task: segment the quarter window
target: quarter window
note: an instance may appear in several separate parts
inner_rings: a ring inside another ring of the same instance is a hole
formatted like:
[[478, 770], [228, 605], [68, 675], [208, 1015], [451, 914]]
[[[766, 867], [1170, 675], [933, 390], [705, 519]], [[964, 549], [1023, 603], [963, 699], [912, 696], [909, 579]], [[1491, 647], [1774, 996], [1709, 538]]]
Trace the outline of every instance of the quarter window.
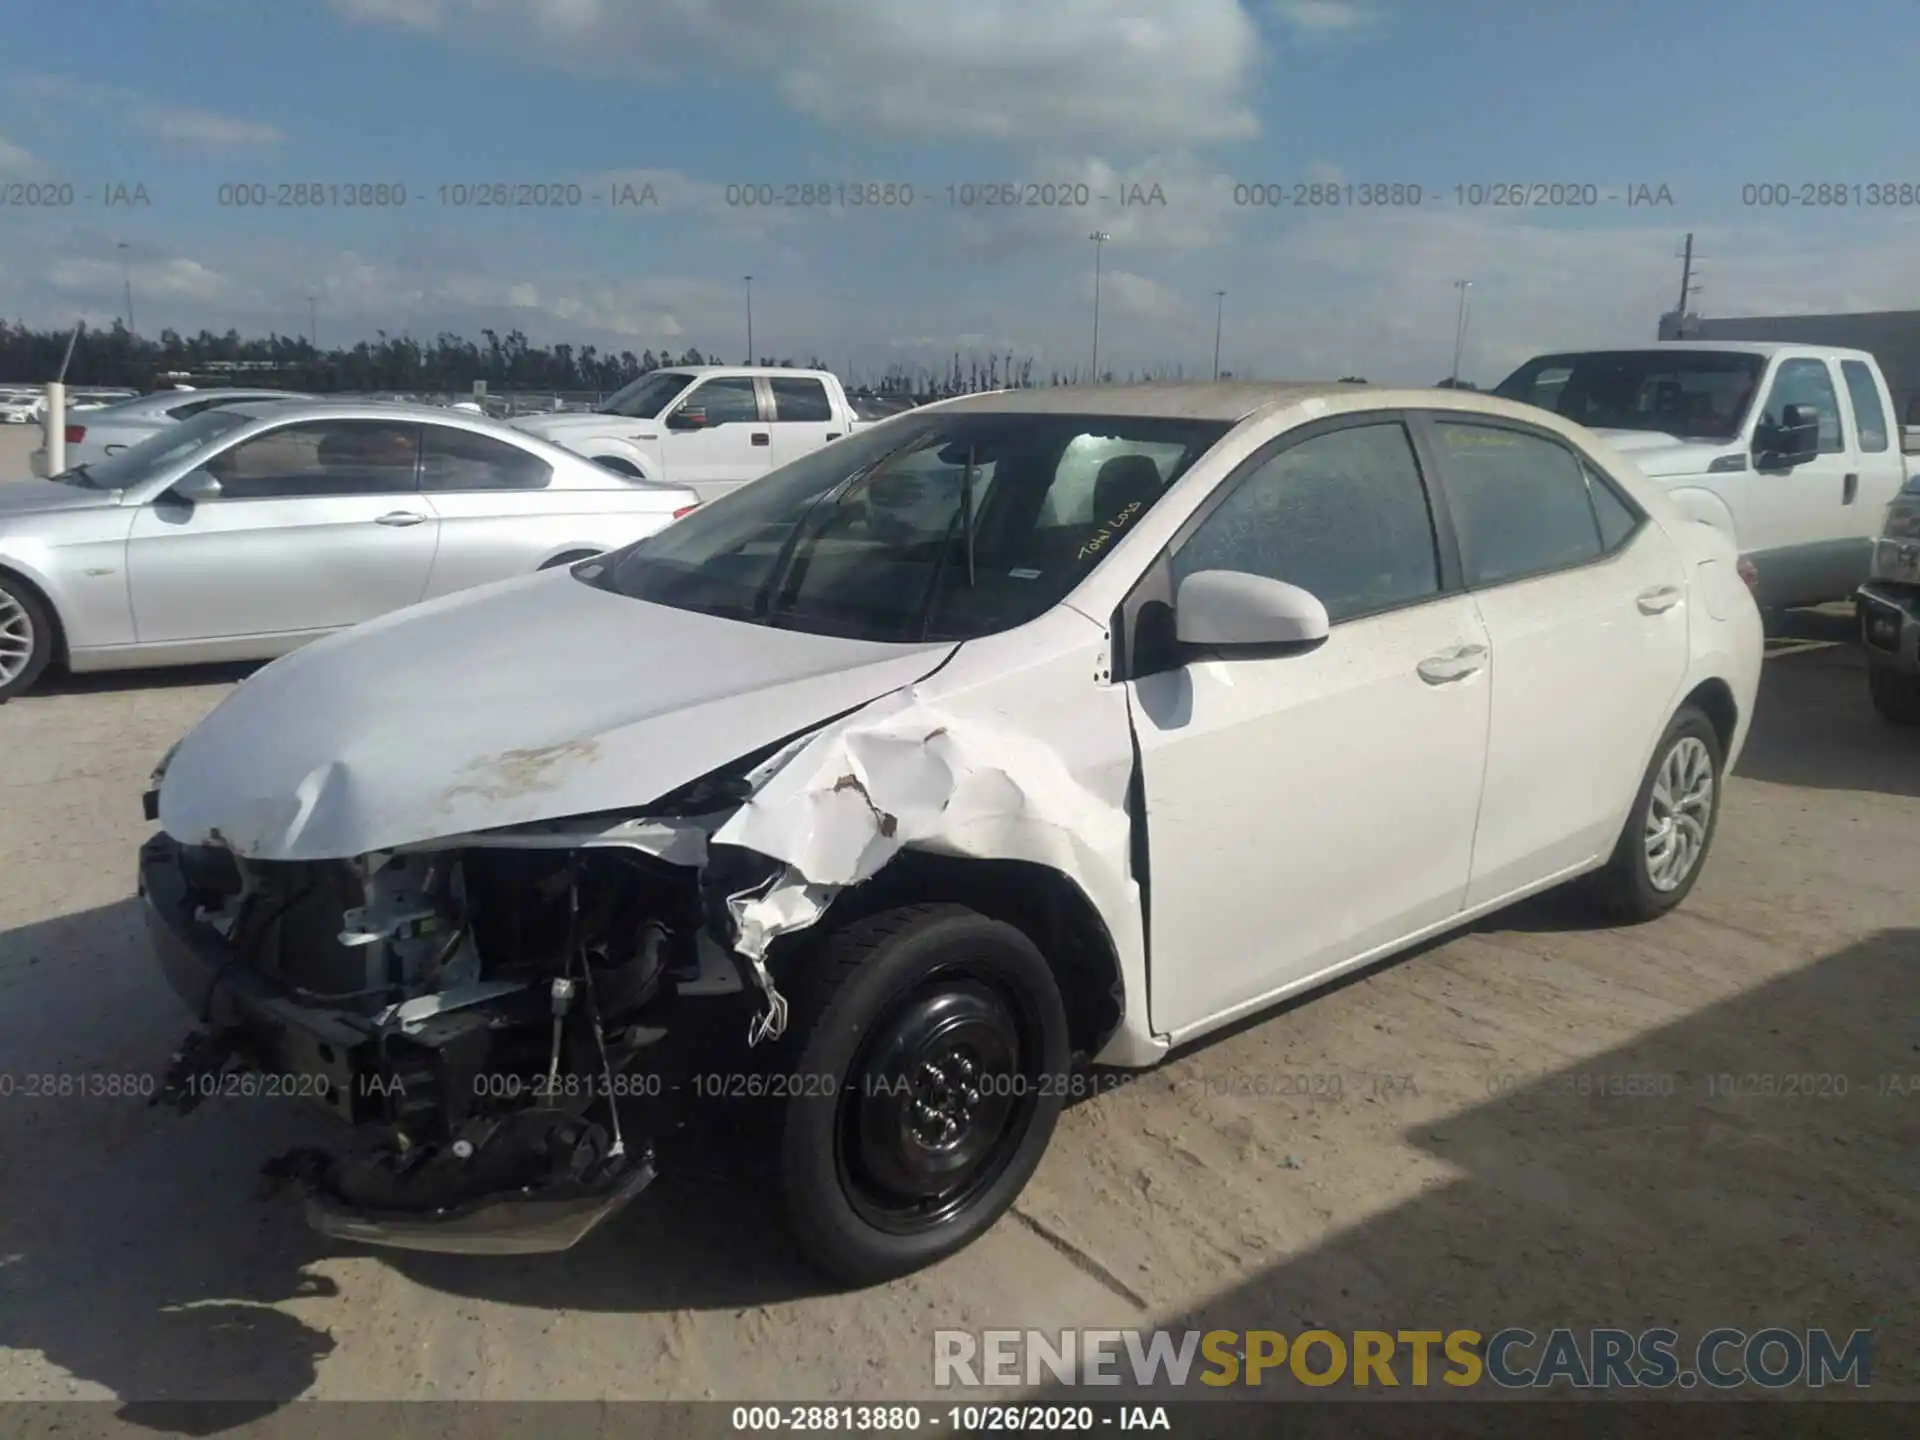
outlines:
[[1842, 360], [1841, 367], [1852, 403], [1860, 449], [1869, 453], [1883, 452], [1891, 448], [1886, 416], [1872, 371], [1864, 361]]
[[243, 441], [209, 460], [204, 468], [222, 483], [223, 498], [236, 500], [359, 495], [413, 492], [420, 439], [416, 425], [379, 421], [330, 421], [285, 426]]
[[[1609, 524], [1598, 515], [1607, 486], [1591, 487], [1587, 468], [1565, 446], [1547, 439], [1498, 426], [1452, 422], [1437, 422], [1435, 430], [1444, 455], [1469, 585], [1486, 586], [1597, 560], [1604, 553], [1603, 534]], [[1610, 524], [1617, 531], [1622, 519], [1615, 513]], [[1617, 496], [1609, 496], [1614, 506], [1623, 506]]]
[[439, 425], [425, 426], [420, 488], [432, 491], [535, 490], [547, 487], [553, 471], [547, 463], [523, 449], [490, 436]]
[[1321, 600], [1334, 622], [1434, 596], [1441, 588], [1433, 524], [1417, 461], [1405, 429], [1398, 422], [1351, 426], [1308, 438], [1259, 463], [1170, 558], [1175, 590], [1188, 574], [1210, 569], [1238, 571], [1280, 580], [1305, 588]]

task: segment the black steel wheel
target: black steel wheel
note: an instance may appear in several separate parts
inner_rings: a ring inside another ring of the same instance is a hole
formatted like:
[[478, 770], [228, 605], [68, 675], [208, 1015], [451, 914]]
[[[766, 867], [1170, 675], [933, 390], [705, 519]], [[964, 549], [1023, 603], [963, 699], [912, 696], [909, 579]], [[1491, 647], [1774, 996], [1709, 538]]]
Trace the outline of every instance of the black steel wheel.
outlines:
[[806, 984], [795, 984], [781, 1122], [782, 1181], [789, 1216], [802, 1250], [821, 1271], [844, 1283], [865, 1284], [918, 1269], [962, 1248], [991, 1226], [1011, 1204], [1039, 1162], [1059, 1114], [1070, 1059], [1064, 1008], [1051, 969], [1024, 932], [957, 905], [925, 905], [892, 910], [847, 927], [807, 962]]

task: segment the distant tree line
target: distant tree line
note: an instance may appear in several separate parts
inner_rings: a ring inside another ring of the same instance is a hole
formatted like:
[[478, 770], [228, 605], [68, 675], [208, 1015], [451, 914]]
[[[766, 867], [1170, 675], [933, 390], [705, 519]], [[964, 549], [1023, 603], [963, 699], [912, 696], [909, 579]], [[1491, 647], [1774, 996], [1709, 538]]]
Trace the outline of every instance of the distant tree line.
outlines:
[[[242, 366], [235, 383], [262, 383], [317, 392], [468, 393], [478, 381], [493, 391], [609, 392], [658, 367], [733, 362], [690, 346], [684, 350], [603, 350], [591, 344], [534, 345], [522, 331], [481, 330], [479, 341], [444, 331], [429, 341], [382, 331], [349, 347], [317, 349], [309, 339], [278, 334], [247, 338], [231, 328], [221, 335], [205, 329], [191, 336], [167, 328], [157, 337], [136, 336], [117, 319], [109, 329], [82, 329], [74, 343], [66, 377], [69, 385], [151, 388], [161, 374], [206, 374]], [[876, 375], [841, 374], [842, 381], [858, 391], [923, 400], [996, 389], [1102, 383], [1179, 381], [1190, 378], [1180, 363], [1093, 374], [1079, 366], [1038, 371], [1035, 360], [1004, 354], [965, 357], [958, 351], [939, 365], [893, 363]], [[0, 383], [40, 383], [57, 376], [72, 333], [0, 321]], [[759, 365], [833, 369], [816, 354], [805, 359], [760, 357]]]

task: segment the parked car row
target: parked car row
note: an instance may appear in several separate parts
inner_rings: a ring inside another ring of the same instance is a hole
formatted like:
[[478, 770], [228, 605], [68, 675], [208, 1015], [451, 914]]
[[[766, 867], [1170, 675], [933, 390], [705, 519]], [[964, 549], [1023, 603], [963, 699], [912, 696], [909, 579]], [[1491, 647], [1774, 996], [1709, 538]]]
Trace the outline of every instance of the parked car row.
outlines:
[[56, 659], [75, 672], [273, 656], [326, 633], [453, 591], [615, 549], [666, 525], [698, 502], [688, 489], [623, 476], [520, 431], [451, 409], [200, 392], [189, 402], [132, 407], [137, 417], [89, 428], [93, 455], [44, 480], [0, 485], [0, 702], [26, 689]]
[[[198, 1022], [162, 1087], [185, 1107], [232, 1069], [271, 1070], [341, 1120], [342, 1144], [291, 1159], [319, 1230], [366, 1243], [491, 1253], [565, 1249], [649, 1185], [704, 1076], [741, 1076], [799, 1248], [828, 1275], [858, 1284], [920, 1268], [969, 1244], [1011, 1206], [1047, 1147], [1078, 1059], [1146, 1068], [1180, 1045], [1528, 894], [1578, 879], [1626, 921], [1658, 916], [1686, 898], [1714, 841], [1723, 779], [1749, 734], [1763, 633], [1732, 536], [1691, 518], [1620, 449], [1539, 407], [1463, 392], [1239, 384], [1008, 391], [931, 404], [815, 445], [751, 484], [673, 442], [763, 433], [775, 454], [787, 374], [669, 371], [566, 434], [590, 448], [614, 440], [711, 498], [685, 518], [584, 562], [436, 598], [305, 646], [248, 678], [162, 759], [143, 803], [161, 828], [140, 851], [140, 887], [159, 964]], [[156, 558], [168, 624], [205, 624], [195, 577], [219, 576], [219, 609], [280, 602], [290, 574], [331, 604], [303, 531], [355, 497], [331, 561], [372, 584], [368, 546], [418, 537], [353, 529], [413, 517], [458, 532], [393, 412], [242, 406], [205, 413], [150, 444], [151, 478], [123, 491], [86, 486], [74, 533], [114, 516], [86, 565], [133, 567], [96, 602], [137, 640]], [[223, 517], [252, 469], [211, 463], [295, 428], [368, 426], [339, 471], [320, 453], [260, 471], [346, 477], [229, 567]], [[409, 412], [411, 445], [441, 449], [485, 422]], [[527, 453], [558, 473], [564, 455], [521, 429]], [[581, 461], [602, 488], [650, 483]]]

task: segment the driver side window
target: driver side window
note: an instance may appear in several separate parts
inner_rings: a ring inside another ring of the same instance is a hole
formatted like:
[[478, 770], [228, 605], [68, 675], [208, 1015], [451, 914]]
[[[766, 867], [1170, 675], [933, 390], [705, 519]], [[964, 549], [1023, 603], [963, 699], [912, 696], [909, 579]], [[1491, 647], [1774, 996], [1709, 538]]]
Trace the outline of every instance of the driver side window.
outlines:
[[209, 459], [203, 468], [221, 483], [222, 500], [245, 500], [407, 493], [414, 491], [419, 442], [416, 425], [354, 420], [287, 425], [252, 437]]
[[1836, 390], [1827, 363], [1819, 358], [1803, 357], [1783, 361], [1771, 387], [1760, 424], [1763, 429], [1777, 429], [1784, 424], [1785, 408], [1789, 405], [1809, 406], [1814, 410], [1819, 419], [1819, 449], [1821, 453], [1840, 453], [1845, 447]]
[[732, 423], [756, 423], [759, 419], [758, 399], [752, 377], [722, 377], [701, 383], [685, 397], [682, 408], [705, 411], [707, 428]]
[[1190, 573], [1214, 568], [1249, 573], [1301, 586], [1322, 601], [1333, 623], [1435, 596], [1442, 592], [1435, 533], [1417, 460], [1405, 429], [1398, 421], [1347, 426], [1298, 442], [1263, 461], [1235, 487], [1170, 559], [1174, 588]]

